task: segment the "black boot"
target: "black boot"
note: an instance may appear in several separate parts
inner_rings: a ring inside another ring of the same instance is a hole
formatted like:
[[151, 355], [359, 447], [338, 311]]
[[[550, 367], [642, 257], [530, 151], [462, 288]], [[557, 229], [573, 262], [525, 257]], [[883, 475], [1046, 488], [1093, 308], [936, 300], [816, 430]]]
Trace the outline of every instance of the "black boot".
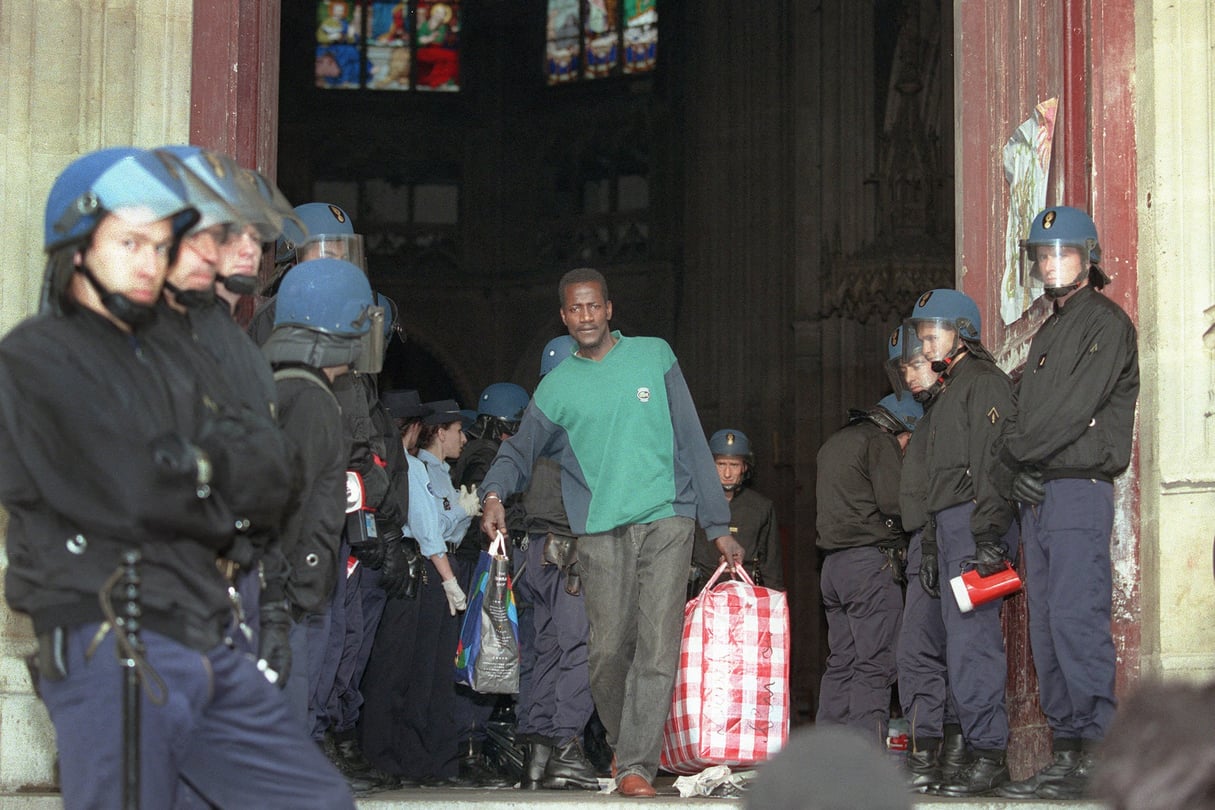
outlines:
[[530, 790], [538, 790], [541, 786], [541, 781], [544, 775], [546, 766], [553, 751], [553, 746], [545, 743], [535, 742], [529, 742], [526, 746], [526, 759], [520, 785], [521, 789]]
[[1010, 780], [1004, 750], [986, 749], [975, 749], [972, 763], [959, 771], [953, 778], [942, 783], [933, 793], [939, 795], [954, 797], [969, 797], [987, 794]]
[[1075, 766], [1065, 775], [1058, 779], [1042, 785], [1034, 792], [1038, 798], [1053, 800], [1075, 800], [1085, 797], [1094, 767], [1094, 759], [1091, 751], [1081, 751]]
[[962, 769], [968, 766], [971, 762], [971, 757], [964, 738], [960, 725], [953, 723], [944, 725], [944, 738], [941, 751], [940, 762], [942, 781], [950, 781]]
[[570, 788], [588, 790], [599, 790], [599, 784], [594, 768], [583, 753], [579, 740], [576, 736], [565, 744], [553, 750], [545, 768], [542, 785], [547, 789], [563, 789]]
[[456, 786], [465, 787], [494, 788], [509, 787], [513, 786], [513, 782], [492, 768], [485, 760], [482, 754], [480, 742], [471, 739], [462, 744], [462, 752], [459, 763], [459, 775], [455, 782]]
[[378, 769], [366, 758], [358, 744], [355, 731], [353, 729], [343, 732], [326, 732], [326, 753], [332, 752], [331, 759], [348, 782], [354, 792], [364, 793], [374, 790], [392, 789], [405, 786], [401, 779]]
[[1020, 781], [1007, 783], [999, 788], [996, 792], [1000, 797], [1015, 798], [1030, 798], [1038, 795], [1038, 790], [1045, 785], [1059, 781], [1073, 770], [1078, 763], [1082, 753], [1078, 750], [1056, 750], [1050, 763], [1028, 778]]
[[939, 764], [940, 739], [934, 738], [918, 738], [915, 742], [916, 748], [907, 752], [905, 763], [909, 784], [912, 789], [918, 792], [922, 792], [942, 781], [942, 776]]

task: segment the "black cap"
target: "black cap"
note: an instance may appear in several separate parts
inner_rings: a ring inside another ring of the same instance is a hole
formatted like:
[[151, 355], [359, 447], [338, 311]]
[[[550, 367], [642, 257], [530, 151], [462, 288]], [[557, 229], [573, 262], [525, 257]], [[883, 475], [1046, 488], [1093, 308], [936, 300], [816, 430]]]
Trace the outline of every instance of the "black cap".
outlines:
[[465, 425], [471, 424], [466, 415], [455, 400], [449, 399], [423, 403], [423, 407], [430, 408], [430, 413], [422, 418], [425, 425], [444, 425], [454, 422], [461, 422]]
[[422, 403], [416, 390], [408, 390], [398, 389], [386, 392], [381, 397], [381, 402], [393, 418], [410, 419], [422, 418], [430, 414], [432, 409]]

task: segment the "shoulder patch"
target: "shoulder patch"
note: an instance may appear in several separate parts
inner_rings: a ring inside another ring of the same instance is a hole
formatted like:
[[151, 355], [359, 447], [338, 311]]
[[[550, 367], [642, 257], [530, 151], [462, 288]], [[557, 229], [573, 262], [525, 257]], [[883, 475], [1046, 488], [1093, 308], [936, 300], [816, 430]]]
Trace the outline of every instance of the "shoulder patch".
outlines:
[[992, 425], [996, 424], [1000, 417], [1000, 415], [996, 407], [993, 406], [987, 413], [987, 417]]

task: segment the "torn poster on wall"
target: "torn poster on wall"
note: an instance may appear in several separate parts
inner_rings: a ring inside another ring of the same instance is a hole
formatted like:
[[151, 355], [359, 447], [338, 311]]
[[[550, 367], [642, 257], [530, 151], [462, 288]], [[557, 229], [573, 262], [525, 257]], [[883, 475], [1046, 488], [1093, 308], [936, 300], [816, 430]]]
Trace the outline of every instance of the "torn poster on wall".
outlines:
[[1000, 309], [1003, 323], [1010, 324], [1021, 318], [1033, 302], [1042, 295], [1042, 284], [1022, 274], [1018, 242], [1028, 234], [1034, 216], [1045, 208], [1053, 136], [1059, 99], [1051, 98], [1036, 105], [1032, 116], [1021, 124], [1012, 135], [1003, 150], [1004, 172], [1010, 191], [1010, 203], [1005, 236], [1005, 261], [1001, 287]]

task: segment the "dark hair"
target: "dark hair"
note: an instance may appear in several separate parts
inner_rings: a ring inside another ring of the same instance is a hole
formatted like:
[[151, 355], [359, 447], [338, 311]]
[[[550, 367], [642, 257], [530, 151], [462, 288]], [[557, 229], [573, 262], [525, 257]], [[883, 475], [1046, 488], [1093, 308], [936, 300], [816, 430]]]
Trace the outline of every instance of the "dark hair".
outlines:
[[564, 274], [559, 283], [558, 291], [560, 307], [564, 307], [565, 301], [565, 293], [568, 287], [579, 284], [595, 283], [600, 286], [605, 301], [610, 300], [607, 282], [604, 276], [598, 270], [587, 267], [573, 269]]
[[430, 424], [423, 422], [418, 438], [417, 447], [421, 448], [425, 448], [432, 443], [440, 430], [447, 428], [451, 425], [460, 423], [461, 419], [456, 419], [448, 422], [436, 424]]

